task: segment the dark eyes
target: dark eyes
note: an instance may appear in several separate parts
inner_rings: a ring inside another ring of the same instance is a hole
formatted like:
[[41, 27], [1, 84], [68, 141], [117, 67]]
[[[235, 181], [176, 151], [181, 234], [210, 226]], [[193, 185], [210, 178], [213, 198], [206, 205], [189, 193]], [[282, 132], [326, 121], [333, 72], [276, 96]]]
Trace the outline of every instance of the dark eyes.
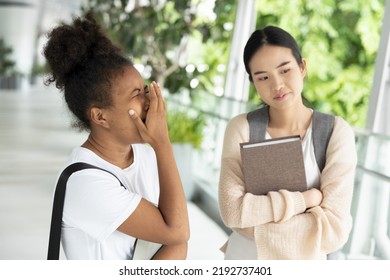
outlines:
[[[260, 81], [265, 81], [269, 79], [269, 76], [263, 75], [265, 76], [261, 76], [257, 79]], [[290, 68], [286, 69], [282, 69], [279, 73], [283, 75], [283, 74], [287, 74], [290, 70]]]
[[147, 95], [149, 92], [149, 87], [145, 86], [145, 88], [143, 90], [137, 89], [134, 94], [133, 94], [131, 98], [139, 97], [143, 95]]
[[262, 81], [268, 80], [268, 76], [264, 76], [262, 77], [261, 77], [257, 80]]

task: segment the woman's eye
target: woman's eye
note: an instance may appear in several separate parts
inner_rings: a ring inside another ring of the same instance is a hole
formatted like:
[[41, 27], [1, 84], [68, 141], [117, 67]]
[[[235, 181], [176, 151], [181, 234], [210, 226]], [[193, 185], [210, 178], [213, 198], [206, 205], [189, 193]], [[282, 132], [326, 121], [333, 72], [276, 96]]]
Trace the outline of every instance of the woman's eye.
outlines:
[[130, 99], [133, 99], [139, 97], [141, 93], [142, 92], [138, 90], [134, 92], [130, 95]]
[[262, 76], [264, 77], [259, 77], [258, 81], [259, 80], [260, 81], [264, 81], [268, 80], [268, 76]]
[[289, 69], [285, 69], [280, 72], [283, 74], [285, 74], [289, 72], [291, 70]]

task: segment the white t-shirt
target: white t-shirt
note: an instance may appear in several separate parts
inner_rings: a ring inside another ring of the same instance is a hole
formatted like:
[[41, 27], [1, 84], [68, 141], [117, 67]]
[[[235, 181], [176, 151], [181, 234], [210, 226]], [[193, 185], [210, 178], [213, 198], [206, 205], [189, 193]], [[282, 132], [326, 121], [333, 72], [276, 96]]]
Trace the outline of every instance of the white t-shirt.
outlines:
[[[134, 161], [128, 168], [122, 169], [104, 160], [88, 149], [80, 147], [74, 149], [69, 158], [66, 166], [76, 162], [86, 162], [114, 173], [118, 178], [104, 171], [95, 169], [87, 169], [76, 172], [68, 179], [63, 212], [62, 237], [62, 244], [67, 259], [106, 259], [121, 260], [132, 259], [135, 238], [120, 232], [116, 230], [133, 212], [143, 198], [157, 205], [159, 197], [159, 183], [156, 157], [152, 148], [146, 145], [138, 144], [132, 145], [134, 156]], [[119, 180], [124, 184], [125, 188], [120, 185]]]
[[302, 145], [304, 160], [306, 178], [308, 189], [315, 187], [319, 188], [320, 184], [320, 177], [321, 173], [318, 167], [314, 151], [314, 148], [312, 134], [312, 124], [310, 124], [310, 126], [307, 130], [305, 135], [302, 141]]

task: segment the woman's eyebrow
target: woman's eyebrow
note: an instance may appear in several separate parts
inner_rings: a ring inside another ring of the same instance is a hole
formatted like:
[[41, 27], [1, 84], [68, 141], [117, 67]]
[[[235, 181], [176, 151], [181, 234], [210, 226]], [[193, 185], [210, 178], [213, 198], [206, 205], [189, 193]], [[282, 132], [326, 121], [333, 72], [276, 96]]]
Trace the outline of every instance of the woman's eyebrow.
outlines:
[[286, 62], [282, 62], [281, 64], [276, 67], [276, 69], [284, 66], [290, 63], [292, 61], [284, 61]]
[[[136, 87], [132, 89], [130, 93], [132, 94], [136, 94], [136, 93], [141, 91], [141, 88], [140, 87]], [[148, 87], [146, 84], [143, 88], [144, 92], [145, 91], [149, 88]]]
[[[290, 63], [292, 61], [287, 61], [283, 62], [276, 67], [276, 69], [277, 69], [286, 65]], [[266, 73], [268, 72], [264, 71], [257, 71], [253, 74], [256, 75]]]

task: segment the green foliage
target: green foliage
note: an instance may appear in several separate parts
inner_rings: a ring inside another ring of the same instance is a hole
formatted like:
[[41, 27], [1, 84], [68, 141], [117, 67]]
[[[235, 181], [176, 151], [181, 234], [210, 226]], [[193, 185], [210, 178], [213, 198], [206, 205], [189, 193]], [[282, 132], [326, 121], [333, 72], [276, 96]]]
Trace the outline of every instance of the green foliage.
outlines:
[[[232, 33], [223, 29], [223, 24], [234, 17], [234, 9], [233, 0], [229, 0], [222, 3], [216, 3], [214, 9], [217, 18], [202, 11], [202, 7], [212, 2], [204, 0], [186, 0], [164, 1], [152, 0], [146, 1], [88, 0], [83, 8], [84, 13], [91, 9], [96, 13], [99, 22], [103, 24], [112, 39], [120, 44], [136, 63], [140, 63], [150, 70], [150, 74], [147, 79], [157, 81], [172, 94], [189, 87], [189, 83], [199, 72], [186, 73], [185, 68], [189, 62], [190, 57], [197, 60], [195, 66], [202, 62], [204, 56], [197, 56], [189, 51], [190, 45], [197, 44], [210, 44], [223, 41], [225, 51], [230, 41], [225, 39]], [[203, 76], [212, 76], [214, 70], [209, 67], [207, 71], [200, 74]], [[207, 89], [211, 91], [212, 87]]]
[[195, 115], [193, 116], [188, 112], [176, 109], [167, 112], [167, 120], [169, 136], [172, 143], [191, 143], [195, 149], [199, 149], [201, 146], [203, 138], [203, 130], [205, 126], [205, 121], [202, 115]]
[[0, 75], [4, 76], [9, 75], [11, 75], [15, 73], [15, 67], [14, 69], [15, 63], [9, 56], [12, 54], [13, 49], [7, 46], [6, 45], [3, 39], [0, 39]]
[[[303, 57], [307, 60], [308, 74], [304, 90], [305, 95], [318, 110], [339, 115], [345, 119], [352, 125], [363, 127], [365, 123], [376, 55], [379, 44], [380, 32], [384, 8], [384, 0], [367, 1], [363, 0], [345, 0], [341, 1], [331, 0], [320, 1], [306, 0], [277, 1], [265, 0], [258, 0], [258, 16], [257, 27], [261, 28], [267, 25], [276, 25], [285, 29], [295, 37], [302, 48]], [[253, 103], [258, 102], [258, 97], [252, 87], [249, 95]]]
[[[212, 11], [214, 18], [201, 10], [201, 6], [214, 1], [202, 0], [140, 1], [118, 0], [88, 0], [83, 10], [93, 9], [113, 39], [118, 42], [135, 61], [145, 66], [150, 73], [144, 77], [150, 80], [156, 80], [172, 94], [187, 90], [193, 98], [201, 92], [216, 93], [218, 87], [224, 88], [225, 71], [221, 65], [227, 67], [233, 29], [227, 28], [234, 23], [237, 0], [216, 1]], [[297, 40], [302, 49], [302, 54], [307, 61], [308, 71], [304, 91], [305, 97], [319, 110], [339, 115], [345, 119], [353, 126], [364, 126], [367, 110], [384, 8], [384, 0], [293, 0], [287, 1], [257, 0], [258, 13], [257, 29], [270, 24], [279, 26], [290, 32]], [[258, 95], [252, 86], [250, 92], [250, 108], [259, 103]], [[185, 68], [189, 65], [194, 66], [192, 72]], [[194, 80], [197, 85], [191, 89]]]

